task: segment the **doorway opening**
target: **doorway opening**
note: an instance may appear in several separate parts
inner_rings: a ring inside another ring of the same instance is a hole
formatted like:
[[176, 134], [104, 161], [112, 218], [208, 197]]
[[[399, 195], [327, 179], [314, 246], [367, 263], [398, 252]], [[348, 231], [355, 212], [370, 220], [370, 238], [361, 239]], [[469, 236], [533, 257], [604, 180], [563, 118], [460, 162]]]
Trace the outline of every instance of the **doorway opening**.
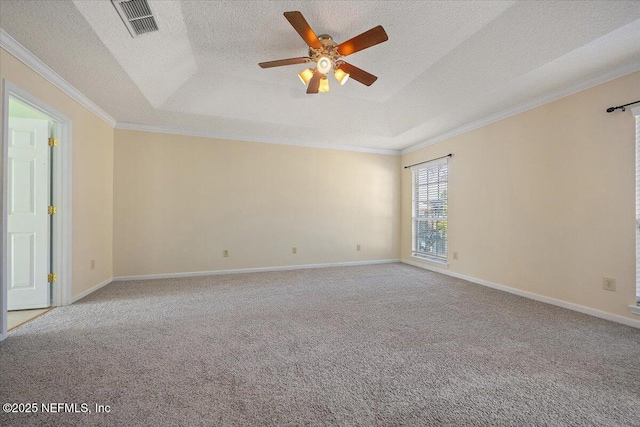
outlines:
[[2, 240], [1, 251], [2, 271], [0, 278], [2, 282], [2, 309], [0, 339], [4, 339], [10, 326], [41, 314], [43, 309], [70, 303], [71, 274], [70, 266], [71, 198], [71, 122], [68, 118], [16, 86], [5, 80], [3, 84], [3, 110], [2, 225]]

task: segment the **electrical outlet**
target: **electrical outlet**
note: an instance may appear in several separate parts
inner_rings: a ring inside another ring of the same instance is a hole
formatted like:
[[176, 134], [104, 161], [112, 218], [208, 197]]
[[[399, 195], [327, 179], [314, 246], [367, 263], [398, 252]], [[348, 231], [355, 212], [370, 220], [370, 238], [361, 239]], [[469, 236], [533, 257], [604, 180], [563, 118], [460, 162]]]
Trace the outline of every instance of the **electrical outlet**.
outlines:
[[357, 244], [357, 251], [361, 251], [361, 245], [359, 244]]
[[453, 252], [453, 254], [452, 255], [454, 260], [457, 260], [458, 258], [458, 254], [457, 252]]
[[91, 269], [92, 270], [96, 269], [95, 268], [95, 260], [92, 259], [90, 263]]
[[616, 279], [614, 278], [603, 277], [603, 289], [609, 291], [615, 291], [616, 289]]
[[229, 257], [229, 251], [227, 250], [223, 250], [223, 257]]
[[297, 254], [297, 247], [292, 247], [292, 254]]

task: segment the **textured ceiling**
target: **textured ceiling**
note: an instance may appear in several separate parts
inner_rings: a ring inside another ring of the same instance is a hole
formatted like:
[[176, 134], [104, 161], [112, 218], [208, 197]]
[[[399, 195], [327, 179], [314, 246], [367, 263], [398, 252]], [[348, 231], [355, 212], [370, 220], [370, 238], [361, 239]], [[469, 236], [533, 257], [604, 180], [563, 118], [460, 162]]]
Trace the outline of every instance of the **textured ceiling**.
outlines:
[[[355, 1], [149, 1], [161, 31], [132, 38], [109, 0], [0, 1], [0, 26], [119, 122], [167, 127], [231, 138], [275, 142], [401, 149], [439, 136], [469, 123], [572, 86], [581, 81], [639, 63], [640, 54], [640, 1], [565, 2], [509, 1], [399, 1], [377, 2]], [[281, 13], [299, 9], [317, 34], [328, 33], [339, 43], [377, 25], [383, 25], [390, 40], [348, 57], [351, 63], [379, 77], [370, 88], [350, 79], [343, 87], [331, 79], [331, 92], [308, 96], [297, 76], [305, 64], [268, 69], [259, 68], [257, 62], [307, 55], [307, 47]]]

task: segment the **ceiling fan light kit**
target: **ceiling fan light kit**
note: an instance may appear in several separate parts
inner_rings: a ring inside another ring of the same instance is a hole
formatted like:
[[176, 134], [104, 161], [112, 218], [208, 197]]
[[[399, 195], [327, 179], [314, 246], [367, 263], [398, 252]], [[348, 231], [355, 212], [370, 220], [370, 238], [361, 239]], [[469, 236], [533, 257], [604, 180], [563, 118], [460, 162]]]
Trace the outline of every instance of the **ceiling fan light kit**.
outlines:
[[334, 71], [334, 77], [339, 81], [340, 85], [344, 85], [349, 78], [349, 74], [344, 71], [340, 69], [338, 69]]
[[304, 85], [307, 85], [311, 79], [314, 73], [314, 69], [308, 68], [297, 74]]
[[332, 62], [330, 58], [324, 55], [323, 55], [318, 58], [317, 63], [317, 69], [323, 74], [328, 74], [332, 67]]
[[329, 92], [330, 88], [329, 87], [328, 79], [326, 76], [321, 78], [319, 88], [319, 92], [324, 93]]
[[266, 68], [314, 62], [317, 68], [308, 68], [298, 74], [303, 84], [307, 85], [307, 93], [312, 94], [329, 91], [328, 74], [333, 70], [334, 76], [342, 86], [350, 77], [368, 87], [376, 81], [377, 77], [342, 60], [346, 56], [388, 40], [388, 37], [382, 26], [375, 27], [338, 45], [333, 40], [331, 36], [324, 34], [317, 37], [300, 11], [284, 12], [285, 17], [307, 44], [309, 46], [308, 57], [292, 58], [259, 63], [260, 68]]

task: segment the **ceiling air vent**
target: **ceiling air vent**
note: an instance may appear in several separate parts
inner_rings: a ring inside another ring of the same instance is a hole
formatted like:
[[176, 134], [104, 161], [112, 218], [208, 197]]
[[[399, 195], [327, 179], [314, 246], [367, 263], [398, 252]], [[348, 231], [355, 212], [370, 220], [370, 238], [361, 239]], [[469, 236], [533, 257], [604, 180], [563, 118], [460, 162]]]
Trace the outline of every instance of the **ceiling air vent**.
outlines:
[[118, 13], [119, 14], [132, 37], [149, 32], [158, 31], [158, 27], [149, 5], [146, 0], [111, 0]]

